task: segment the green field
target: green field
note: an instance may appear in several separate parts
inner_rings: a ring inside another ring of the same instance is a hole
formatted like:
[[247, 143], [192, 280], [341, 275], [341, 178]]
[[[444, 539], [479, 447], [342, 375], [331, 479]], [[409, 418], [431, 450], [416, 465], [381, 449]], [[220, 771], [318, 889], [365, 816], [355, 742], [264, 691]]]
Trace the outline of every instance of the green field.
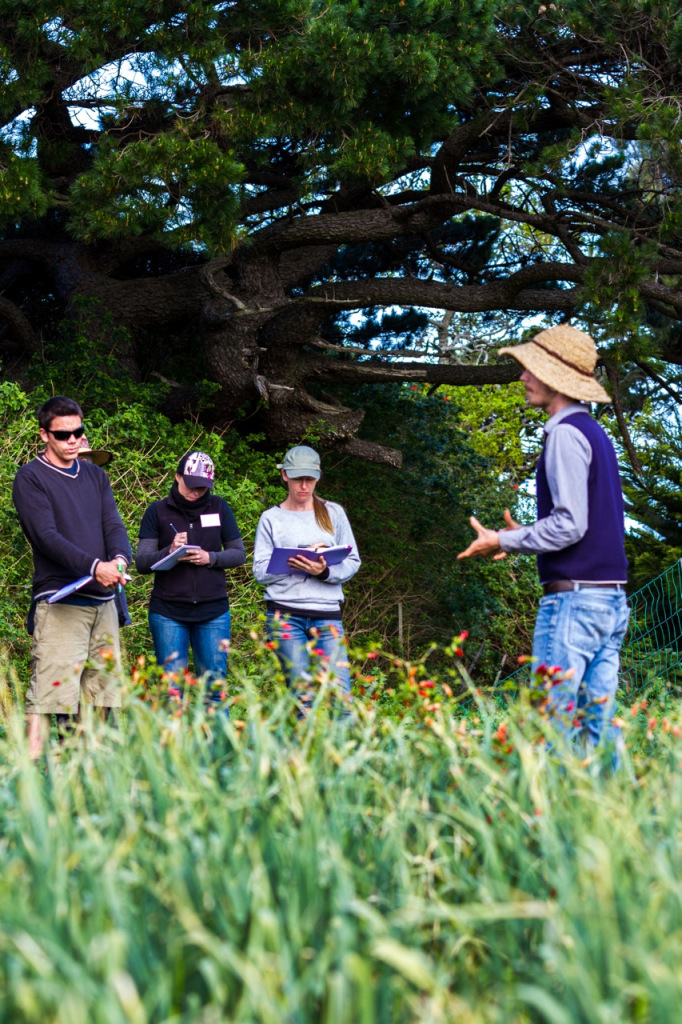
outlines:
[[424, 668], [392, 664], [391, 694], [357, 696], [350, 719], [331, 719], [322, 696], [316, 713], [303, 722], [273, 679], [270, 651], [234, 667], [231, 720], [205, 715], [196, 699], [165, 705], [153, 687], [153, 672], [140, 668], [117, 728], [96, 724], [65, 748], [52, 741], [42, 766], [28, 762], [19, 703], [10, 674], [0, 695], [4, 733], [0, 753], [0, 1020], [15, 1023], [103, 1024], [181, 1022], [196, 1024], [401, 1024], [405, 1022], [675, 1022], [682, 1004], [682, 788], [679, 783], [682, 742], [677, 709], [623, 708], [626, 760], [615, 777], [596, 759], [561, 758], [545, 743], [550, 727], [522, 697], [505, 707], [483, 695], [458, 703], [448, 681], [424, 688]]

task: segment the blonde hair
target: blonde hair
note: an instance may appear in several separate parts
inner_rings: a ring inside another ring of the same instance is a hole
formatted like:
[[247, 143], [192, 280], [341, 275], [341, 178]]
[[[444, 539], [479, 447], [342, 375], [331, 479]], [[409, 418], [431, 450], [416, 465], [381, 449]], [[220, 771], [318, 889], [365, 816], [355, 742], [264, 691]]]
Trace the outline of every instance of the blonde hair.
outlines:
[[317, 525], [330, 534], [334, 534], [334, 529], [329, 512], [327, 508], [326, 502], [315, 494], [313, 494], [313, 506]]

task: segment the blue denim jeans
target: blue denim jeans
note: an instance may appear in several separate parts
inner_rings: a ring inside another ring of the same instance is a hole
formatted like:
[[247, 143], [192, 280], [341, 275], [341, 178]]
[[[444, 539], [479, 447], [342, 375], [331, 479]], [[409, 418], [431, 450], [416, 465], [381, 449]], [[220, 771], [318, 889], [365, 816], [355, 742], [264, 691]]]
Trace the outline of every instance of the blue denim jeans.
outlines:
[[601, 743], [612, 743], [617, 753], [621, 740], [620, 732], [612, 724], [615, 696], [618, 684], [619, 654], [628, 623], [629, 609], [624, 591], [613, 588], [587, 588], [545, 596], [541, 599], [535, 626], [533, 645], [535, 664], [545, 664], [573, 670], [573, 676], [550, 690], [550, 704], [558, 727], [565, 736], [580, 747], [591, 748]]
[[[224, 679], [227, 671], [227, 642], [230, 638], [231, 620], [229, 610], [224, 614], [206, 622], [182, 622], [150, 611], [148, 617], [157, 663], [170, 672], [177, 672], [187, 668], [189, 657], [189, 648], [192, 648], [197, 676], [206, 676], [207, 686]], [[209, 696], [217, 699], [218, 694], [216, 689], [209, 691]]]
[[289, 687], [295, 689], [304, 703], [311, 702], [314, 697], [309, 684], [313, 682], [315, 670], [328, 671], [331, 680], [346, 698], [350, 698], [351, 688], [350, 671], [344, 631], [340, 620], [327, 620], [274, 612], [268, 611], [266, 618], [266, 629], [269, 640], [277, 645], [276, 652]]

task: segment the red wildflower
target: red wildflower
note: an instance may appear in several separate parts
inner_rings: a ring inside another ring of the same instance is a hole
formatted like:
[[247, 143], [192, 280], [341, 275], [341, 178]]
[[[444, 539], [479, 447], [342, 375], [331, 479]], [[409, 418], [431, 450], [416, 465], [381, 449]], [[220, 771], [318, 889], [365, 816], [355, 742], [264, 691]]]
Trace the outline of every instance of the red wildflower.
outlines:
[[378, 656], [377, 652], [372, 651], [367, 653], [366, 657], [371, 660], [376, 659]]
[[61, 685], [61, 681], [57, 680], [52, 683], [53, 688]]
[[276, 643], [272, 641], [267, 641], [265, 644], [266, 647], [270, 649], [275, 649], [276, 647]]

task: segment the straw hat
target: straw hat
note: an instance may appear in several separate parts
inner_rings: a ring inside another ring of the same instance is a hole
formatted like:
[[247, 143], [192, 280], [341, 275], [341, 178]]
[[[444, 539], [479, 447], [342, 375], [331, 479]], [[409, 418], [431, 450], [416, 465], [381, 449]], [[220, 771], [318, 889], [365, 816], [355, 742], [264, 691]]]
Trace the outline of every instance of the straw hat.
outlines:
[[81, 439], [80, 446], [78, 453], [78, 458], [91, 462], [96, 465], [102, 467], [106, 465], [113, 459], [113, 455], [110, 451], [102, 449], [98, 450], [90, 448], [87, 438], [84, 434]]
[[595, 342], [590, 335], [566, 324], [562, 324], [540, 332], [528, 342], [512, 347], [503, 347], [498, 351], [498, 355], [509, 354], [543, 383], [561, 394], [579, 401], [609, 403], [613, 400], [593, 376], [598, 356]]

